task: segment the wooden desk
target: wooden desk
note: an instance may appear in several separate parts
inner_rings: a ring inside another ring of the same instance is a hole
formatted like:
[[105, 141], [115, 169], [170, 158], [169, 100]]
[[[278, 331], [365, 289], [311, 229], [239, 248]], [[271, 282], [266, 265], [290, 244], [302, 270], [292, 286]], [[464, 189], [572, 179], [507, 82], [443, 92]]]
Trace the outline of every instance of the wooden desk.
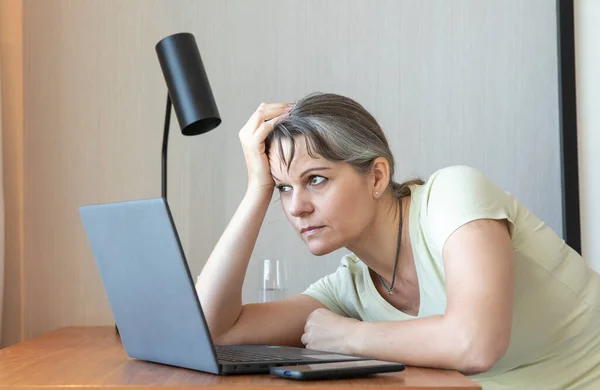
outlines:
[[230, 376], [218, 376], [185, 369], [131, 359], [126, 355], [120, 340], [113, 327], [72, 327], [57, 330], [13, 346], [0, 350], [0, 389], [40, 389], [109, 388], [113, 390], [139, 390], [157, 387], [173, 390], [203, 386], [210, 386], [214, 389], [230, 389], [242, 387], [248, 389], [271, 388], [277, 386], [290, 386], [308, 389], [327, 389], [331, 387], [339, 387], [358, 386], [362, 389], [372, 389], [384, 387], [400, 387], [406, 389], [481, 389], [478, 385], [457, 372], [408, 367], [403, 372], [382, 374], [362, 379], [303, 382], [283, 379], [266, 375]]

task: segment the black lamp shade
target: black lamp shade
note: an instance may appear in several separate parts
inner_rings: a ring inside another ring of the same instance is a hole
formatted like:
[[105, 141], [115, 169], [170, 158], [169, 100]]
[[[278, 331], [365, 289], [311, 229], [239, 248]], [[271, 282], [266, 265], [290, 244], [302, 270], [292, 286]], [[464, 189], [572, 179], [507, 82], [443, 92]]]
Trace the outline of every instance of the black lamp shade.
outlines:
[[164, 38], [156, 44], [156, 50], [160, 64], [167, 85], [168, 91], [183, 135], [198, 135], [209, 131], [215, 128], [222, 122], [218, 110], [198, 48], [196, 41], [193, 35], [189, 33], [178, 33]]

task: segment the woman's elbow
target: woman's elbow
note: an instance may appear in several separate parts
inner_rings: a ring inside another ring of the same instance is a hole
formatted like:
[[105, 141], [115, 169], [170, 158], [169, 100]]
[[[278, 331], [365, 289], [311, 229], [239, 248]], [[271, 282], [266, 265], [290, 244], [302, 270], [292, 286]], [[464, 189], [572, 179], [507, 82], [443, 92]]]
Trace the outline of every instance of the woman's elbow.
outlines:
[[458, 355], [457, 369], [465, 375], [473, 375], [483, 373], [491, 370], [494, 366], [504, 355], [508, 348], [510, 340], [510, 336], [506, 337], [498, 337], [494, 339], [483, 340], [483, 338], [471, 337], [466, 337], [462, 347], [458, 349], [463, 352]]
[[463, 357], [457, 366], [458, 371], [459, 371], [465, 375], [474, 375], [486, 372], [490, 370], [496, 363], [500, 359], [496, 359], [490, 356], [482, 355], [472, 356], [463, 356]]

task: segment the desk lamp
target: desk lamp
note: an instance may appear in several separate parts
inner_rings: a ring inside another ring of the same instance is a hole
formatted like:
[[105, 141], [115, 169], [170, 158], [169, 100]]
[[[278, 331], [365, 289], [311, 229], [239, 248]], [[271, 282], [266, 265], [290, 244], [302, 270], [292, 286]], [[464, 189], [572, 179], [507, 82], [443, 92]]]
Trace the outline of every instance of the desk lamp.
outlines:
[[156, 50], [168, 90], [165, 117], [162, 150], [162, 197], [167, 200], [167, 151], [169, 132], [171, 110], [173, 106], [183, 135], [191, 136], [205, 133], [217, 127], [221, 122], [219, 114], [194, 36], [189, 33], [178, 33], [166, 37], [157, 43]]

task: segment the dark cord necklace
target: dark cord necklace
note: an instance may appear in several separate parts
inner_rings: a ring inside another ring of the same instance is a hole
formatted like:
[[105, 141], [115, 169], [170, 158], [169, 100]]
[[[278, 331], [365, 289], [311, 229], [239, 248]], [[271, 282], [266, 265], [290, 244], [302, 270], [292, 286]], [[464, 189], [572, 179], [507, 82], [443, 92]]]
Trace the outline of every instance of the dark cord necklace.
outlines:
[[396, 254], [391, 283], [389, 288], [381, 276], [378, 273], [377, 275], [379, 279], [387, 291], [388, 295], [392, 295], [392, 291], [395, 281], [397, 267], [398, 263], [400, 246], [401, 244], [401, 237], [403, 221], [402, 204], [402, 199], [400, 199], [400, 212], [399, 229], [398, 234]]

